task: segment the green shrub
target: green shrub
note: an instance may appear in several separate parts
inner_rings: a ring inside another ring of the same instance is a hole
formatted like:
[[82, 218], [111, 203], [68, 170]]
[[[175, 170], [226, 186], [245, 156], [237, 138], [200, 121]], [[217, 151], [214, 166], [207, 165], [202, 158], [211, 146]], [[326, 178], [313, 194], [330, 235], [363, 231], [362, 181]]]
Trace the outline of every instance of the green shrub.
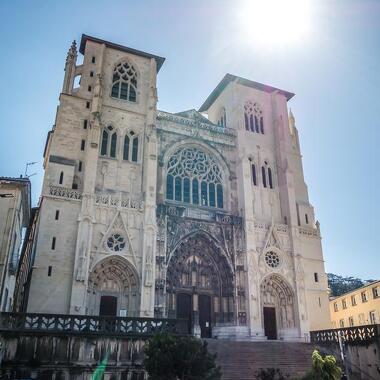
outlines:
[[180, 337], [168, 334], [157, 334], [149, 341], [145, 350], [145, 355], [144, 366], [149, 375], [149, 380], [219, 380], [221, 376], [220, 368], [216, 366], [215, 361], [216, 355], [211, 355], [207, 350], [207, 343], [193, 337]]
[[317, 351], [319, 350], [314, 350], [312, 354], [312, 369], [304, 378], [303, 376], [303, 380], [337, 380], [341, 379], [342, 372], [341, 368], [337, 365], [335, 357], [331, 355], [327, 355], [324, 357]]
[[288, 380], [290, 375], [286, 375], [282, 374], [281, 370], [276, 368], [269, 368], [265, 369], [261, 369], [257, 372], [256, 377], [257, 380]]

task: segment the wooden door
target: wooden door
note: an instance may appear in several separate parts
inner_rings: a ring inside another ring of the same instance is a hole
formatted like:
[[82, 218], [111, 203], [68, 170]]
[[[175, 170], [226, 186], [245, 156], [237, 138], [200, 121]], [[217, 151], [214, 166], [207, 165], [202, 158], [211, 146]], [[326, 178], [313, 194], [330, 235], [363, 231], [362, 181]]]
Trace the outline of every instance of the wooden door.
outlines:
[[117, 316], [117, 297], [113, 296], [101, 296], [100, 304], [100, 308], [99, 315], [102, 316]]
[[274, 307], [264, 307], [264, 328], [265, 336], [266, 336], [268, 340], [276, 340], [277, 338], [276, 317], [276, 312]]
[[178, 294], [177, 295], [177, 301], [176, 310], [177, 318], [182, 319], [186, 319], [187, 321], [187, 326], [188, 332], [190, 335], [191, 331], [191, 327], [192, 305], [192, 296], [189, 294], [184, 293], [180, 293]]
[[206, 295], [199, 295], [199, 321], [201, 332], [201, 337], [204, 338], [211, 338], [212, 334], [211, 325], [211, 297]]

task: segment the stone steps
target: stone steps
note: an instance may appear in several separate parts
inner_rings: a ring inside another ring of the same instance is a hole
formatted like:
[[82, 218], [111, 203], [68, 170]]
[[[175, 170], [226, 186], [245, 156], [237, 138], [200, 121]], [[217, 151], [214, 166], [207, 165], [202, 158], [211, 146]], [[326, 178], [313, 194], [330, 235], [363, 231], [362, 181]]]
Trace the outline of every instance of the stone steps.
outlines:
[[312, 345], [308, 343], [290, 342], [245, 342], [207, 339], [209, 352], [217, 354], [217, 364], [221, 367], [222, 373], [222, 380], [256, 380], [256, 374], [261, 369], [273, 368], [280, 369], [284, 375], [289, 375], [291, 378], [300, 377], [310, 370], [312, 361], [311, 357], [313, 349]]

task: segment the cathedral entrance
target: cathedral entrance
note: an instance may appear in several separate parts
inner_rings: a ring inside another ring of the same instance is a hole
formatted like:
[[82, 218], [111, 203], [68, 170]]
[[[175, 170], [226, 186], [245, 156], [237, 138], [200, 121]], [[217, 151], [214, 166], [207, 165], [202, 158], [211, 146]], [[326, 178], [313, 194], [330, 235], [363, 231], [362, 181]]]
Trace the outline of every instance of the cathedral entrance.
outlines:
[[191, 333], [191, 327], [192, 305], [192, 296], [189, 294], [183, 293], [179, 293], [177, 296], [177, 318], [187, 320], [188, 332], [189, 333]]
[[117, 297], [111, 296], [101, 296], [100, 302], [100, 306], [99, 315], [102, 316], [117, 316]]
[[200, 295], [199, 298], [199, 323], [201, 331], [201, 337], [204, 338], [211, 338], [212, 334], [211, 327], [212, 322], [211, 319], [211, 297], [206, 295]]
[[184, 239], [178, 244], [169, 261], [167, 271], [167, 308], [169, 316], [188, 319], [192, 333], [204, 337], [212, 337], [212, 327], [217, 325], [230, 324], [234, 321], [234, 277], [229, 263], [221, 250], [207, 234], [197, 233]]
[[90, 315], [126, 316], [130, 316], [134, 317], [139, 315], [139, 297], [138, 278], [136, 273], [131, 264], [124, 258], [120, 256], [113, 255], [97, 263], [89, 275], [88, 291], [89, 295], [88, 300], [88, 310]]
[[293, 331], [295, 326], [294, 307], [294, 297], [292, 289], [284, 279], [279, 274], [272, 274], [264, 279], [261, 284], [261, 301], [263, 313], [262, 316], [264, 335], [269, 339], [278, 339], [288, 335]]
[[268, 340], [273, 340], [277, 339], [276, 315], [275, 308], [273, 307], [264, 307], [264, 333]]

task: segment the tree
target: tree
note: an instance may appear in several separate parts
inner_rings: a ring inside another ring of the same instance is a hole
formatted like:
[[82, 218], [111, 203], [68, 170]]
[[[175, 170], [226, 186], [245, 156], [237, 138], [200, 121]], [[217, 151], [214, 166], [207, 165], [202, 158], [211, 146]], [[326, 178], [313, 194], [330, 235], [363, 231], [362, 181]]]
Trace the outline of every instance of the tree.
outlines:
[[327, 355], [324, 357], [317, 351], [319, 350], [314, 350], [312, 354], [312, 369], [302, 380], [337, 380], [341, 379], [342, 372], [341, 368], [337, 365], [335, 357], [331, 355]]
[[361, 287], [374, 280], [362, 280], [358, 278], [352, 277], [345, 277], [338, 275], [333, 274], [328, 272], [328, 283], [331, 290], [331, 296], [335, 297], [351, 291]]
[[145, 352], [144, 366], [151, 380], [219, 380], [221, 376], [220, 368], [215, 365], [215, 356], [207, 352], [207, 343], [193, 337], [181, 337], [168, 334], [156, 334], [148, 343]]

